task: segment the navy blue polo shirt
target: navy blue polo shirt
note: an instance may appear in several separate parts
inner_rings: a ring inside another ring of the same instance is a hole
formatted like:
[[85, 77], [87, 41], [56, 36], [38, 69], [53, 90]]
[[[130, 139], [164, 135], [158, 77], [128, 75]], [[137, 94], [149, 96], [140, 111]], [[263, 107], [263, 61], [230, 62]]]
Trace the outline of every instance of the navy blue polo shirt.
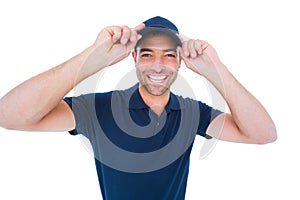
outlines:
[[71, 108], [74, 114], [76, 122], [76, 129], [70, 132], [74, 135], [79, 134], [84, 135], [90, 142], [93, 149], [98, 178], [103, 199], [108, 200], [161, 200], [183, 200], [185, 196], [187, 181], [189, 170], [189, 159], [195, 136], [197, 135], [205, 136], [207, 127], [212, 120], [221, 113], [202, 102], [179, 96], [171, 93], [169, 101], [163, 113], [158, 117], [145, 103], [140, 96], [137, 83], [136, 85], [126, 90], [87, 94], [76, 97], [65, 98], [65, 100]]

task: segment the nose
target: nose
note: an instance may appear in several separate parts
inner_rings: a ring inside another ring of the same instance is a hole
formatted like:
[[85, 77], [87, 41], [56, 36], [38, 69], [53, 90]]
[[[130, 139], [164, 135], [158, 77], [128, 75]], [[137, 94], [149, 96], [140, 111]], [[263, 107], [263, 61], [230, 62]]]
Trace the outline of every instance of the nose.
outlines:
[[162, 58], [159, 56], [155, 57], [155, 59], [153, 64], [153, 68], [157, 74], [158, 73], [159, 73], [165, 69], [165, 64], [164, 66], [163, 58]]

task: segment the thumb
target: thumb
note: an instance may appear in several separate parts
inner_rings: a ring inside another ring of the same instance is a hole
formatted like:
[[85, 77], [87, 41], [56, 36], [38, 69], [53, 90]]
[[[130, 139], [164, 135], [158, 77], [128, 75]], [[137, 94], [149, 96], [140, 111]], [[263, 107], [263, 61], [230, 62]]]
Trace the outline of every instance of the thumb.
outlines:
[[145, 25], [146, 24], [142, 23], [138, 25], [134, 28], [135, 31], [139, 31], [143, 29], [144, 27], [145, 29]]
[[131, 50], [135, 48], [133, 47], [135, 47], [137, 43], [142, 37], [141, 35], [138, 35], [136, 40], [128, 42], [127, 45], [126, 50], [127, 48], [127, 53], [130, 53]]
[[[137, 35], [134, 40], [127, 41], [129, 42], [126, 44], [126, 48], [127, 52], [125, 53], [130, 53], [130, 51], [134, 48], [137, 43], [142, 37], [142, 35], [138, 34]], [[131, 29], [135, 32], [137, 32], [141, 30], [145, 27], [145, 24], [142, 23], [138, 25], [133, 29]]]
[[185, 55], [183, 50], [182, 47], [178, 46], [177, 49], [179, 50], [180, 58], [184, 60], [185, 63], [187, 59], [188, 59]]

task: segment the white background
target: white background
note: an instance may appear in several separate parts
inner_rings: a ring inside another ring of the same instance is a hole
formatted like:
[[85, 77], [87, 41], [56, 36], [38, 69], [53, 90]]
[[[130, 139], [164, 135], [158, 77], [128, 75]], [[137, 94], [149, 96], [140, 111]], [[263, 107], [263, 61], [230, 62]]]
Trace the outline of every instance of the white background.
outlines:
[[[205, 40], [214, 46], [222, 60], [241, 83], [263, 103], [276, 123], [279, 139], [274, 143], [260, 146], [230, 143], [219, 141], [210, 155], [201, 161], [199, 158], [203, 138], [197, 138], [191, 158], [191, 166], [186, 199], [190, 200], [207, 199], [299, 199], [300, 164], [299, 159], [299, 110], [299, 54], [300, 38], [299, 21], [300, 17], [299, 4], [296, 0], [254, 0], [250, 1], [232, 0], [163, 1], [159, 0], [139, 1], [61, 0], [42, 1], [34, 0], [12, 0], [0, 2], [0, 97], [18, 84], [35, 75], [61, 63], [82, 51], [92, 43], [101, 29], [109, 25], [126, 25], [133, 27], [153, 16], [160, 15], [174, 21], [184, 35]], [[93, 158], [87, 152], [78, 137], [73, 137], [65, 133], [34, 133], [11, 131], [0, 128], [0, 199], [87, 199], [92, 200], [101, 199]], [[125, 72], [134, 68], [130, 57], [118, 66], [114, 66], [105, 73], [103, 80], [108, 79], [107, 89], [113, 89]], [[200, 100], [207, 99], [206, 95], [196, 95]], [[181, 68], [181, 74], [190, 73]], [[187, 79], [192, 80], [193, 73]]]

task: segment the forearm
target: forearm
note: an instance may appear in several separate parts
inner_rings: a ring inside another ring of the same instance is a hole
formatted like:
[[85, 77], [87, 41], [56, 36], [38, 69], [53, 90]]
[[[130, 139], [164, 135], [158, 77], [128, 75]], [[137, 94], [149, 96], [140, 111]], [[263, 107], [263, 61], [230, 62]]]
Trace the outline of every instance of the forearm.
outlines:
[[239, 130], [239, 132], [252, 140], [258, 143], [263, 143], [273, 141], [276, 137], [276, 129], [274, 124], [271, 118], [266, 110], [260, 102], [239, 83], [223, 64], [221, 64], [215, 70], [208, 74], [206, 78], [213, 84], [222, 95], [227, 103], [231, 113], [233, 119]]
[[38, 122], [39, 121], [58, 104], [71, 89], [85, 78], [96, 72], [96, 70], [89, 65], [93, 65], [87, 62], [89, 59], [91, 50], [89, 48], [62, 64], [36, 76], [24, 82], [12, 90], [0, 99], [0, 126], [7, 128], [12, 128], [25, 125], [30, 125]]
[[[136, 32], [144, 27], [144, 23], [132, 29], [126, 26], [111, 26], [104, 29], [100, 32], [94, 44], [79, 54], [68, 61], [56, 67], [34, 77], [25, 82], [17, 87], [0, 99], [0, 126], [7, 128], [24, 127], [34, 125], [41, 121], [51, 111], [61, 102], [64, 97], [73, 87], [86, 78], [108, 66], [112, 65], [120, 61], [129, 55], [131, 51], [141, 37]], [[54, 113], [51, 117], [55, 117], [58, 115]]]

